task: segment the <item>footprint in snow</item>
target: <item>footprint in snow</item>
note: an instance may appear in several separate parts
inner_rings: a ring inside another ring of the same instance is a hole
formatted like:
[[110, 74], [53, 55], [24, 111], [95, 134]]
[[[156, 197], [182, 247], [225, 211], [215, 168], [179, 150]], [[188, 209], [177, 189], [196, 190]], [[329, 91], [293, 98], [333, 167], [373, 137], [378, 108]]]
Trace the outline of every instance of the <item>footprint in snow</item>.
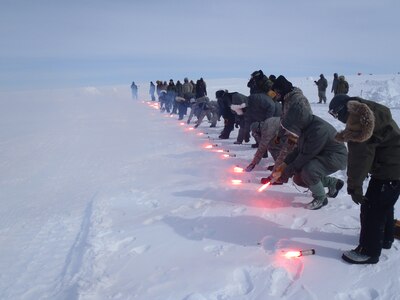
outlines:
[[307, 223], [307, 219], [303, 217], [298, 217], [300, 218], [295, 218], [291, 226], [291, 229], [298, 229], [305, 225]]
[[384, 295], [380, 295], [378, 291], [372, 288], [366, 288], [368, 287], [364, 288], [356, 289], [348, 293], [339, 293], [337, 297], [338, 300], [358, 299], [385, 299]]
[[163, 219], [163, 216], [157, 216], [150, 218], [142, 222], [144, 223], [141, 224], [145, 225], [149, 225], [154, 223]]
[[136, 247], [131, 250], [130, 252], [132, 252], [138, 254], [142, 254], [146, 252], [150, 249], [150, 246], [148, 245], [142, 245], [137, 247]]

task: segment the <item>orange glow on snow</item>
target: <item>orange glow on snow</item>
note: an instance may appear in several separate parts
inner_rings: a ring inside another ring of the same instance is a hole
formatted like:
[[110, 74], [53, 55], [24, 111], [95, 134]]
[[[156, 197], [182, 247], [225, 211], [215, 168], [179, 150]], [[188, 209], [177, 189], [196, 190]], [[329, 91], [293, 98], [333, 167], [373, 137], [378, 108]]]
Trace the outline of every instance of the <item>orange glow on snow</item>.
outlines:
[[285, 253], [284, 256], [289, 259], [293, 258], [297, 258], [302, 256], [301, 252], [299, 251], [289, 251]]
[[233, 185], [238, 185], [242, 184], [242, 180], [238, 179], [232, 179], [231, 181]]
[[258, 192], [262, 192], [263, 191], [267, 188], [268, 188], [271, 183], [272, 182], [269, 182], [261, 186], [258, 190]]
[[233, 171], [236, 173], [243, 173], [244, 169], [240, 167], [234, 167]]
[[211, 145], [206, 145], [205, 147], [206, 149], [210, 149], [214, 147]]

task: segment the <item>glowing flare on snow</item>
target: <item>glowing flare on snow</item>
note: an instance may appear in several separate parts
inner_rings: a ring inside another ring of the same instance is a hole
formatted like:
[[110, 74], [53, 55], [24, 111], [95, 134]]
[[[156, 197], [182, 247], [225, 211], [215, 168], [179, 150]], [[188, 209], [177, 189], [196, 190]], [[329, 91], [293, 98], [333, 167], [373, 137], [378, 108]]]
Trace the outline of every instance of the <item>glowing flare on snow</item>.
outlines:
[[291, 258], [296, 258], [308, 255], [313, 255], [315, 254], [315, 250], [314, 249], [311, 249], [307, 250], [303, 250], [299, 251], [297, 250], [293, 251], [289, 251], [284, 254], [285, 257], [290, 259]]
[[287, 258], [293, 258], [300, 257], [302, 256], [300, 251], [289, 251], [287, 252], [283, 255]]
[[180, 122], [180, 123], [178, 124], [182, 126], [186, 124], [184, 122]]
[[200, 136], [203, 135], [205, 134], [203, 132], [200, 132], [196, 134]]
[[211, 145], [206, 145], [205, 147], [206, 149], [210, 149], [214, 147]]
[[238, 179], [232, 179], [231, 181], [233, 185], [238, 185], [242, 184], [242, 180]]
[[244, 169], [243, 171], [243, 168], [239, 167], [234, 167], [233, 171], [236, 173], [243, 173]]
[[258, 190], [258, 192], [262, 192], [263, 191], [267, 188], [268, 188], [271, 183], [272, 182], [267, 182], [267, 183], [261, 186]]

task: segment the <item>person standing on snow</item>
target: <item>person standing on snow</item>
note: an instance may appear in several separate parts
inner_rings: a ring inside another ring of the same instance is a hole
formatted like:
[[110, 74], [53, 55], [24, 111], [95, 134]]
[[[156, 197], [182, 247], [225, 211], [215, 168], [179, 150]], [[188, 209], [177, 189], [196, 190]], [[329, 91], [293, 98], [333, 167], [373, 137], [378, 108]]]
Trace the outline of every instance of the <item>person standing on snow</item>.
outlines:
[[315, 83], [318, 87], [318, 93], [319, 101], [318, 103], [322, 104], [322, 101], [325, 105], [327, 100], [326, 95], [326, 90], [328, 85], [327, 80], [322, 73], [321, 75], [320, 73], [320, 78], [318, 81], [314, 81]]
[[338, 78], [338, 74], [336, 73], [334, 73], [333, 77], [334, 75], [334, 78], [332, 84], [331, 93], [334, 93], [335, 96], [337, 94]]
[[155, 92], [156, 88], [153, 82], [151, 80], [150, 84], [149, 93], [152, 101], [155, 101]]
[[196, 87], [195, 92], [196, 98], [200, 98], [206, 96], [207, 96], [207, 89], [205, 81], [204, 82], [203, 78], [200, 78], [196, 83]]
[[[347, 171], [347, 191], [356, 205], [361, 204], [360, 222], [361, 226], [359, 244], [354, 250], [343, 252], [342, 259], [353, 264], [373, 264], [378, 262], [382, 249], [390, 249], [394, 239], [394, 206], [400, 194], [400, 129], [393, 119], [390, 111], [387, 107], [375, 102], [356, 97], [350, 97], [346, 95], [336, 95], [329, 104], [329, 113], [346, 125], [345, 129], [336, 136], [337, 141], [347, 142], [349, 153]], [[366, 193], [363, 193], [363, 183], [369, 173], [370, 179]]]
[[138, 88], [134, 81], [133, 81], [130, 87], [131, 87], [132, 94], [132, 98], [135, 100], [139, 99], [138, 98]]
[[[271, 175], [274, 179], [281, 179], [284, 183], [289, 178], [293, 176], [293, 180], [297, 185], [308, 188], [312, 191], [313, 200], [304, 207], [311, 210], [316, 210], [328, 204], [328, 197], [335, 198], [344, 184], [343, 180], [328, 176], [336, 171], [345, 169], [347, 160], [347, 150], [343, 142], [339, 142], [335, 140], [337, 132], [333, 126], [303, 107], [299, 102], [292, 105], [283, 117], [281, 124], [282, 128], [290, 134], [298, 138], [297, 146], [292, 152], [287, 155], [283, 162]], [[325, 192], [325, 187], [328, 187], [328, 193]]]
[[345, 77], [346, 76], [342, 75], [338, 77], [338, 86], [337, 84], [336, 94], [348, 94], [349, 90], [349, 85], [347, 81], [346, 82]]

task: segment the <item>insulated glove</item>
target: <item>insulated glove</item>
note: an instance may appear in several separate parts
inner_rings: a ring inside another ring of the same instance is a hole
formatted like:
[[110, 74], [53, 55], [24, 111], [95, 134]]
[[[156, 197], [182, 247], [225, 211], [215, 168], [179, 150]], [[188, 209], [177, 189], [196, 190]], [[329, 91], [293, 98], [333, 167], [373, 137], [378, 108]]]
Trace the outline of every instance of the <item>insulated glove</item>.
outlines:
[[275, 179], [276, 180], [278, 180], [282, 175], [282, 174], [286, 168], [287, 167], [286, 163], [283, 163], [281, 164], [275, 168], [275, 170], [271, 175], [271, 177]]
[[245, 169], [246, 172], [251, 172], [254, 168], [256, 164], [254, 163], [250, 163]]
[[351, 197], [353, 202], [357, 204], [357, 205], [361, 204], [365, 204], [367, 200], [367, 198], [362, 194], [362, 190], [357, 188], [356, 189], [352, 188], [348, 188], [347, 191], [348, 193]]

